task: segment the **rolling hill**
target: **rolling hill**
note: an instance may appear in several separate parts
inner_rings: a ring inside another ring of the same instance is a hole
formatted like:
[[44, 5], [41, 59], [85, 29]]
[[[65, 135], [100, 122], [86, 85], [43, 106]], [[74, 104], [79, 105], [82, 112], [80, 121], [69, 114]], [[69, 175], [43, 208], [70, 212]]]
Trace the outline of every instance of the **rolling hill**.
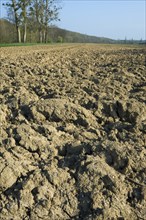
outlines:
[[[116, 40], [108, 38], [102, 37], [92, 36], [68, 30], [62, 29], [58, 27], [54, 26], [50, 26], [48, 29], [48, 43], [57, 43], [55, 42], [64, 43], [99, 43], [122, 44], [146, 44], [146, 40]], [[10, 43], [16, 43], [16, 35], [15, 24], [5, 19], [0, 19], [0, 42], [1, 44]], [[27, 43], [38, 43], [39, 41], [39, 35], [34, 26], [30, 28], [28, 26], [27, 35]]]
[[[52, 26], [48, 28], [48, 42], [58, 42], [77, 43], [113, 43], [116, 41], [111, 39], [102, 37], [91, 36], [84, 34], [79, 33], [63, 29], [60, 28], [55, 26]], [[0, 19], [0, 43], [15, 43], [16, 41], [16, 36], [15, 25], [7, 20], [5, 19]], [[34, 31], [28, 29], [27, 34], [27, 42], [31, 43], [34, 42], [38, 42], [38, 33]]]

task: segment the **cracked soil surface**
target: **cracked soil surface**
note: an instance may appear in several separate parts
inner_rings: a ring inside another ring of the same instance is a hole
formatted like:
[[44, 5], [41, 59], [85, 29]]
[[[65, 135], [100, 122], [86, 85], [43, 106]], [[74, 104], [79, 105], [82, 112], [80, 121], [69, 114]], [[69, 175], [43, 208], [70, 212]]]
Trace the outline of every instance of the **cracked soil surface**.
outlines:
[[71, 219], [92, 220], [134, 220], [145, 219], [146, 215], [146, 98], [146, 67], [145, 58], [146, 50], [143, 46], [89, 45], [73, 45], [43, 46], [1, 48], [1, 67], [0, 71], [1, 83], [0, 101], [1, 105], [0, 176], [0, 220], [67, 220]]

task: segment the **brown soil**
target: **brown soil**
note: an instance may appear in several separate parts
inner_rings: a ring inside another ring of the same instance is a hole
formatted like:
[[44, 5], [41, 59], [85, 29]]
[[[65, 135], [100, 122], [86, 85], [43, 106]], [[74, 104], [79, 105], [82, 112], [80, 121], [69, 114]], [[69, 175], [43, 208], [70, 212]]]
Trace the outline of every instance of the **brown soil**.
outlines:
[[134, 220], [145, 219], [146, 215], [146, 100], [146, 82], [145, 55], [146, 51], [143, 47], [106, 45], [102, 46], [96, 45], [66, 45], [62, 46], [44, 46], [1, 48], [1, 91], [0, 95], [1, 107], [0, 186], [0, 220], [67, 220], [71, 219], [92, 220]]

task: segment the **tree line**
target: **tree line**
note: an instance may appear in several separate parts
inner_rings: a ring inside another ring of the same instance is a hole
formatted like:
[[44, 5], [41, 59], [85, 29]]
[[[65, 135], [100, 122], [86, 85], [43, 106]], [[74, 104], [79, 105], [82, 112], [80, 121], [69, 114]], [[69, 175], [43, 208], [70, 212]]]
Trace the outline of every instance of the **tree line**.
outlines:
[[[115, 41], [111, 39], [107, 38], [92, 36], [71, 31], [63, 29], [60, 28], [54, 25], [49, 25], [47, 32], [47, 43], [115, 43]], [[10, 43], [16, 43], [17, 39], [15, 24], [11, 22], [6, 19], [0, 19], [0, 42], [1, 44]], [[32, 27], [27, 25], [27, 43], [37, 43], [40, 41], [39, 36], [39, 34], [35, 27]], [[23, 31], [22, 29], [21, 32]]]
[[23, 42], [26, 43], [27, 39], [27, 30], [29, 30], [29, 32], [37, 32], [39, 36], [39, 42], [42, 43], [47, 43], [48, 41], [48, 31], [49, 25], [52, 21], [56, 21], [59, 20], [59, 11], [61, 8], [59, 4], [59, 1], [53, 0], [10, 0], [8, 3], [4, 4], [8, 9], [8, 16], [9, 20], [13, 22], [15, 24], [17, 41], [19, 43]]

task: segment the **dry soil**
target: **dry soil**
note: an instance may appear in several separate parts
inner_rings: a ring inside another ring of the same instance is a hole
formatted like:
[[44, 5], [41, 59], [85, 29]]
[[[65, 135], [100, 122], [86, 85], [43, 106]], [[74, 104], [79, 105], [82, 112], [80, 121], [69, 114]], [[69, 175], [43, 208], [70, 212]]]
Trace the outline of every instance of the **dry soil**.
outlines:
[[0, 176], [0, 220], [68, 220], [72, 219], [91, 220], [133, 220], [146, 219], [146, 96], [146, 66], [145, 59], [146, 49], [141, 46], [89, 45], [79, 45], [70, 45], [21, 47], [1, 48], [1, 67], [0, 71], [1, 85], [0, 101], [1, 105]]

